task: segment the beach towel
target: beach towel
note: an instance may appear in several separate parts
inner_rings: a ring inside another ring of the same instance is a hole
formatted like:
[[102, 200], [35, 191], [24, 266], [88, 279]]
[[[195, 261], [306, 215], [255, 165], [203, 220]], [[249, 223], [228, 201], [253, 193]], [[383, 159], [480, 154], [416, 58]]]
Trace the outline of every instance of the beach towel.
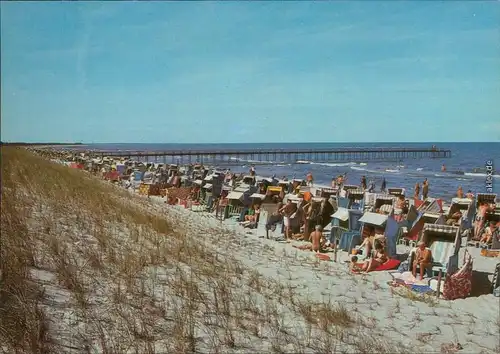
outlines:
[[[388, 261], [378, 267], [374, 270], [370, 271], [371, 272], [379, 271], [383, 271], [395, 269], [399, 266], [400, 262], [399, 260], [395, 259], [389, 259]], [[355, 269], [358, 268], [362, 268], [364, 264], [365, 263], [355, 263], [355, 267], [352, 267], [352, 272], [356, 274], [359, 274], [359, 270]]]
[[401, 262], [402, 261], [400, 261], [396, 259], [389, 259], [389, 260], [375, 269], [374, 271], [381, 271], [397, 269]]
[[424, 294], [433, 292], [433, 290], [427, 285], [420, 285], [414, 284], [412, 285], [411, 286], [411, 290], [418, 293]]

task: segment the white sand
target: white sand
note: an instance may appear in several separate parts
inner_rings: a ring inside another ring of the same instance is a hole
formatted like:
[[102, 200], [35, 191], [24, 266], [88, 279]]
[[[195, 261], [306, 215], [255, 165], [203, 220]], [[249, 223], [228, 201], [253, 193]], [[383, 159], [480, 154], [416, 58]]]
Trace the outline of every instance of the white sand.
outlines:
[[[342, 261], [348, 259], [345, 253], [339, 253], [339, 263], [318, 261], [313, 253], [294, 249], [292, 245], [261, 238], [263, 231], [244, 229], [233, 221], [221, 222], [208, 213], [197, 213], [177, 207], [167, 206], [162, 198], [154, 197], [147, 198], [131, 195], [130, 202], [163, 215], [179, 232], [217, 252], [223, 260], [229, 260], [229, 255], [244, 264], [243, 277], [233, 279], [234, 288], [227, 290], [233, 295], [232, 306], [240, 299], [244, 303], [236, 311], [244, 311], [247, 306], [271, 313], [267, 323], [247, 323], [244, 330], [240, 322], [237, 330], [232, 330], [235, 345], [230, 345], [226, 337], [224, 347], [213, 343], [214, 337], [227, 336], [224, 328], [235, 327], [234, 323], [219, 324], [218, 329], [206, 323], [207, 319], [196, 322], [197, 351], [206, 353], [291, 352], [315, 353], [322, 352], [386, 352], [390, 349], [409, 352], [440, 352], [443, 344], [460, 343], [466, 353], [498, 353], [500, 321], [498, 314], [499, 299], [490, 295], [449, 302], [443, 300], [432, 303], [411, 300], [393, 293], [387, 283], [391, 278], [387, 272], [379, 272], [366, 275], [351, 275]], [[165, 236], [134, 234], [126, 225], [106, 224], [99, 226], [108, 231], [106, 244], [99, 240], [100, 230], [92, 231], [93, 225], [86, 225], [84, 220], [73, 220], [67, 216], [56, 225], [49, 220], [59, 240], [68, 240], [65, 244], [73, 266], [69, 267], [88, 289], [87, 299], [79, 299], [62, 285], [54, 272], [53, 259], [41, 251], [48, 249], [43, 220], [49, 211], [42, 205], [31, 216], [33, 220], [32, 232], [38, 234], [40, 242], [37, 263], [43, 264], [43, 268], [33, 269], [32, 274], [44, 287], [46, 300], [42, 305], [51, 320], [51, 330], [57, 334], [58, 352], [85, 352], [87, 347], [92, 352], [102, 352], [101, 337], [116, 344], [112, 352], [166, 352], [171, 353], [190, 352], [185, 348], [177, 348], [172, 344], [182, 342], [170, 336], [172, 323], [182, 323], [183, 319], [171, 320], [170, 312], [152, 316], [160, 308], [174, 309], [173, 314], [183, 314], [185, 304], [170, 292], [180, 291], [176, 285], [164, 283], [173, 272], [193, 274], [187, 264], [171, 264], [168, 259], [162, 259], [161, 247], [157, 253], [150, 240], [166, 241]], [[347, 330], [339, 327], [333, 332], [325, 332], [319, 324], [310, 325], [318, 319], [306, 321], [296, 304], [286, 303], [292, 299], [308, 303], [341, 304], [358, 320], [355, 326]], [[113, 253], [119, 260], [122, 254], [139, 254], [148, 266], [144, 269], [135, 263], [141, 274], [129, 279], [133, 285], [121, 283], [120, 279], [113, 279], [114, 269], [108, 268], [98, 271], [89, 264], [89, 246], [96, 250], [94, 262], [105, 253], [99, 249], [107, 247], [106, 257]], [[119, 336], [131, 328], [132, 323], [136, 329], [149, 328], [159, 332], [153, 347], [134, 347], [138, 341], [131, 334]], [[477, 249], [472, 249], [476, 269], [492, 272], [496, 260], [479, 257]], [[199, 280], [200, 290], [209, 292], [218, 285]], [[154, 299], [144, 303], [142, 293], [149, 293]], [[89, 303], [89, 308], [83, 311], [79, 303]], [[249, 285], [253, 280], [261, 285]], [[293, 292], [293, 296], [286, 296], [285, 292]], [[197, 263], [211, 262], [208, 258]]]
[[[203, 227], [217, 228], [221, 230], [228, 229], [236, 231], [239, 236], [235, 239], [229, 236], [218, 239], [205, 239], [206, 242], [220, 248], [220, 252], [228, 252], [245, 264], [267, 277], [285, 284], [290, 284], [306, 298], [319, 302], [329, 302], [334, 301], [346, 304], [351, 311], [356, 312], [373, 323], [373, 327], [389, 338], [415, 348], [415, 352], [438, 352], [442, 344], [460, 343], [465, 353], [500, 352], [500, 323], [499, 310], [500, 300], [491, 294], [452, 301], [437, 300], [435, 304], [412, 300], [392, 293], [391, 287], [386, 283], [392, 279], [388, 272], [376, 272], [365, 275], [352, 275], [344, 262], [349, 256], [344, 252], [340, 252], [338, 263], [319, 261], [312, 252], [299, 250], [288, 244], [260, 238], [264, 233], [245, 229], [232, 220], [221, 222], [207, 213], [196, 213], [177, 207], [166, 207], [172, 212], [179, 213], [188, 225]], [[477, 248], [467, 247], [474, 260], [474, 270], [492, 273], [498, 260], [481, 256]], [[160, 198], [150, 197], [160, 203], [164, 203]], [[203, 231], [199, 230], [200, 238], [205, 238]], [[398, 246], [399, 252], [403, 252], [404, 247]], [[464, 247], [459, 255], [463, 258]]]

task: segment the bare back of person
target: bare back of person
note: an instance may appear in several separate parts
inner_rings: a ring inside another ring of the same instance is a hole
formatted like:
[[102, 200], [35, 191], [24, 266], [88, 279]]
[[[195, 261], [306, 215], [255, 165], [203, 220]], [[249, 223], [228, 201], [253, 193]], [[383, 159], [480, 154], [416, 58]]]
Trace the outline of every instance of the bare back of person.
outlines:
[[322, 249], [323, 244], [322, 240], [323, 236], [321, 231], [315, 230], [310, 235], [310, 239], [312, 243], [312, 250], [318, 252], [320, 252]]

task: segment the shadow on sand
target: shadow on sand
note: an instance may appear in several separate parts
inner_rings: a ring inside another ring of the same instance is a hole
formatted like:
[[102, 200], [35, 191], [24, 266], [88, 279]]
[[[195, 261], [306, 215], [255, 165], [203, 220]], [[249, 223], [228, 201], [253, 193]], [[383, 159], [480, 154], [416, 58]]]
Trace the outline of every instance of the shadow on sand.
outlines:
[[488, 277], [491, 276], [491, 273], [473, 270], [472, 275], [472, 291], [469, 297], [477, 297], [483, 295], [487, 295], [492, 293], [492, 284]]

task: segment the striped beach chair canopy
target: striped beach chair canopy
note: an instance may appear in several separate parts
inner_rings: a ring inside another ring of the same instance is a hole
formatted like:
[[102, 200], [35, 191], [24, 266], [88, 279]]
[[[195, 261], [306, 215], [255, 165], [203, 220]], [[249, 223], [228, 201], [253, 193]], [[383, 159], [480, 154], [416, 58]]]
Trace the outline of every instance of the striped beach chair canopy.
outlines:
[[447, 234], [454, 235], [458, 234], [459, 230], [459, 227], [446, 225], [442, 225], [426, 223], [423, 228], [423, 232], [429, 232], [442, 233]]
[[393, 205], [388, 204], [384, 204], [380, 206], [380, 212], [384, 213], [391, 214], [394, 208]]
[[358, 221], [364, 224], [368, 224], [378, 226], [384, 226], [388, 220], [388, 216], [386, 215], [370, 212], [365, 212], [361, 218]]
[[356, 190], [361, 188], [360, 187], [356, 185], [345, 185], [341, 188], [346, 191], [352, 190]]
[[496, 204], [496, 202], [497, 194], [493, 193], [477, 193], [477, 203], [483, 203]]
[[405, 193], [405, 189], [403, 188], [388, 188], [388, 194], [397, 196], [406, 194]]

